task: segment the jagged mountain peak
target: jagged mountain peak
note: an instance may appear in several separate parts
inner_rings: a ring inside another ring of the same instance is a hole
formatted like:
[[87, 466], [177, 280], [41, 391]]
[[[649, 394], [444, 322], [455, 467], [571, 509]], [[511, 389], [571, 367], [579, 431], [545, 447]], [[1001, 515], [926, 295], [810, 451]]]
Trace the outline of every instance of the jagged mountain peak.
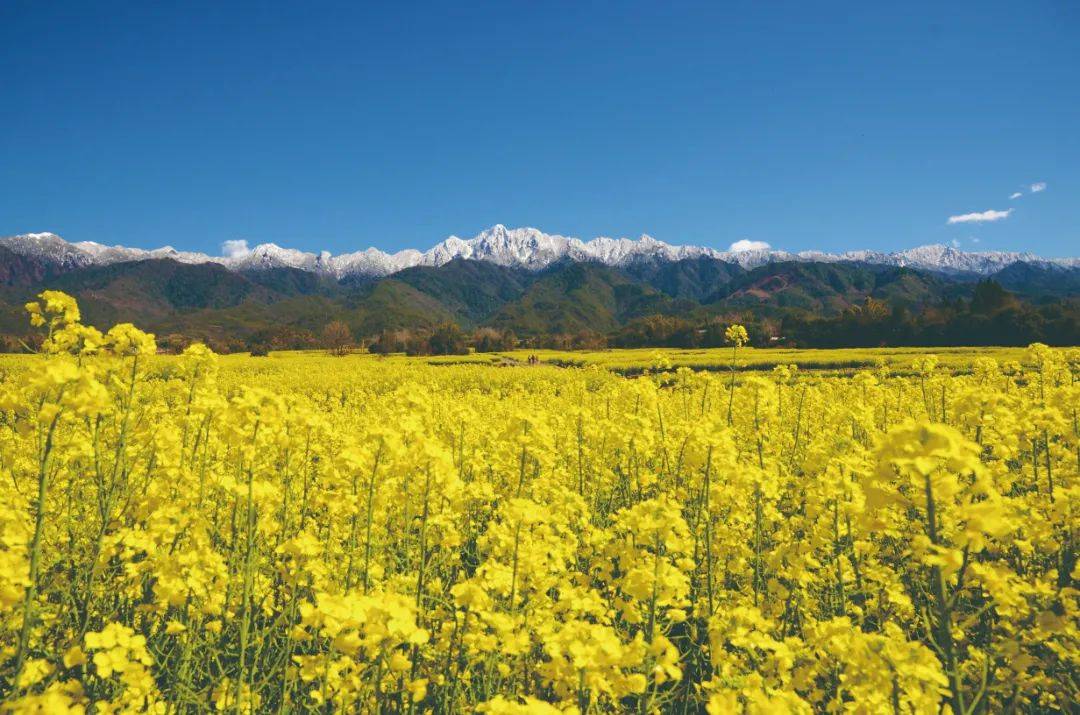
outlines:
[[49, 232], [23, 234], [1, 239], [0, 244], [17, 254], [39, 259], [53, 263], [62, 268], [69, 269], [90, 265], [95, 262], [92, 256], [53, 233]]

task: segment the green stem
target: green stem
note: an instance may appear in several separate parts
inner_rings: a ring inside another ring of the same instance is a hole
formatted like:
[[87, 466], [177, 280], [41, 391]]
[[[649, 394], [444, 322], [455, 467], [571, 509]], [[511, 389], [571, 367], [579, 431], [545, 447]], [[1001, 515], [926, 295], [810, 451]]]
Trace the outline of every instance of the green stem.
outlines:
[[[16, 655], [12, 686], [17, 688], [24, 664], [34, 615], [34, 610], [39, 584], [41, 549], [44, 527], [47, 495], [49, 484], [49, 474], [55, 432], [61, 413], [58, 409], [50, 423], [39, 462], [38, 477], [38, 492], [36, 504], [35, 527], [30, 549], [29, 583], [24, 598], [23, 617]], [[64, 393], [61, 389], [60, 396]]]

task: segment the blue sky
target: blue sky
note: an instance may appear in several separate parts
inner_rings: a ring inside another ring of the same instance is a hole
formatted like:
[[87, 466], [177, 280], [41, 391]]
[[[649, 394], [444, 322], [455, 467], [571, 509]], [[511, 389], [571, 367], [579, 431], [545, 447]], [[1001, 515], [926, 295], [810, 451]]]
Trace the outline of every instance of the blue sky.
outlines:
[[[497, 222], [578, 236], [650, 234], [664, 241], [720, 247], [744, 238], [791, 250], [895, 249], [956, 240], [963, 248], [1032, 250], [1048, 255], [1080, 255], [1080, 4], [1068, 0], [952, 3], [659, 2], [327, 3], [157, 3], [5, 0], [0, 15], [0, 235], [49, 229], [71, 239], [216, 252], [224, 240], [268, 241], [309, 250], [426, 248], [450, 234], [469, 236]], [[948, 223], [949, 217], [1011, 210], [1003, 219]]]

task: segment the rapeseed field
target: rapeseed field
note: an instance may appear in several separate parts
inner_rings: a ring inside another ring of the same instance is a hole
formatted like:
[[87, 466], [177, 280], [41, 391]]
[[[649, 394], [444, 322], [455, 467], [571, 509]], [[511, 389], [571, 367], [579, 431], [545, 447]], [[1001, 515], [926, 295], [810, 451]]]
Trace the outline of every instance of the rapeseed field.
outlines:
[[696, 371], [665, 350], [632, 356], [633, 376], [607, 370], [620, 358], [587, 358], [582, 367], [432, 361], [303, 355], [220, 358], [199, 344], [174, 357], [157, 355], [154, 337], [126, 324], [102, 333], [82, 323], [74, 299], [49, 290], [27, 309], [46, 337], [43, 353], [0, 360], [0, 710], [17, 713], [368, 712], [598, 713], [904, 713], [1069, 712], [1080, 699], [1079, 569], [1080, 351], [1033, 346], [1013, 352], [950, 352], [947, 365], [924, 351], [911, 351], [837, 374], [798, 368], [799, 355], [753, 371], [740, 326], [729, 329], [730, 348], [709, 356], [715, 371]]

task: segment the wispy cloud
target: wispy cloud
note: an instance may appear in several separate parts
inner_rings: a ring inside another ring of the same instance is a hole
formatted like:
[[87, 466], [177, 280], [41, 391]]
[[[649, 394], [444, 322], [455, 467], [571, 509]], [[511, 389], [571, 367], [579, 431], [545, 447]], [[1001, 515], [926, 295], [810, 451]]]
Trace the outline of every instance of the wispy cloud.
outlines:
[[728, 250], [731, 252], [742, 252], [762, 250], [766, 250], [770, 248], [770, 244], [763, 241], [757, 241], [746, 239], [741, 239], [731, 244]]
[[1015, 210], [1011, 208], [1003, 211], [997, 210], [990, 210], [959, 215], [949, 216], [947, 224], [970, 223], [992, 222], [1005, 219]]
[[234, 240], [227, 240], [222, 243], [221, 248], [221, 252], [223, 256], [231, 258], [237, 258], [248, 254], [250, 251], [246, 239], [236, 239]]
[[972, 243], [977, 244], [980, 242], [980, 238], [976, 237], [971, 237], [970, 240]]
[[960, 248], [961, 242], [957, 239], [952, 239], [951, 244], [952, 248]]
[[1014, 200], [1021, 197], [1023, 195], [1022, 192], [1015, 192], [1009, 196], [1009, 200]]
[[1030, 185], [1030, 190], [1032, 193], [1036, 193], [1044, 191], [1047, 187], [1046, 182], [1037, 182]]

